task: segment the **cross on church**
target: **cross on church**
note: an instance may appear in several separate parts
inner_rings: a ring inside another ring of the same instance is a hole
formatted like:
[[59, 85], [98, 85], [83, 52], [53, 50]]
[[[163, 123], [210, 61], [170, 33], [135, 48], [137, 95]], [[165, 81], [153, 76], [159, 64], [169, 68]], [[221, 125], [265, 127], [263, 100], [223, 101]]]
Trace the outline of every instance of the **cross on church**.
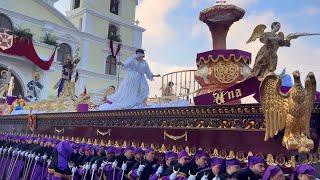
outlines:
[[228, 1], [224, 0], [219, 0], [215, 2], [218, 3], [216, 4], [222, 5], [226, 3]]
[[135, 22], [136, 26], [137, 25], [139, 24], [139, 20], [137, 19]]

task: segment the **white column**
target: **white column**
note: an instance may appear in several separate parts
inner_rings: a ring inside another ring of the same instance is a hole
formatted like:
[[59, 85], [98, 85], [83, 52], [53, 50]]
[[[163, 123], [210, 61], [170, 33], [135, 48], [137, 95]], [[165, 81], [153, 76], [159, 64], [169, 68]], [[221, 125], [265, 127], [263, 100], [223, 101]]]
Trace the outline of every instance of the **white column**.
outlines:
[[76, 95], [78, 95], [83, 92], [83, 89], [86, 84], [87, 80], [87, 77], [83, 75], [83, 71], [80, 70], [88, 70], [89, 58], [89, 48], [90, 48], [89, 44], [89, 40], [85, 38], [83, 38], [82, 41], [81, 54], [80, 53], [81, 60], [79, 66], [77, 68], [79, 71], [79, 79], [77, 83], [76, 84]]
[[84, 91], [84, 86], [86, 85], [85, 82], [87, 81], [87, 77], [80, 72], [79, 73], [79, 81], [78, 79], [76, 87], [75, 92], [78, 97], [81, 93], [85, 92]]
[[[49, 79], [49, 74], [50, 72], [43, 71], [41, 75], [42, 75], [42, 79], [41, 77], [42, 80], [40, 81], [43, 86], [44, 86], [42, 90], [41, 91], [39, 99], [42, 100], [44, 99], [48, 99], [49, 92], [49, 88], [54, 88], [52, 87], [48, 87], [52, 84], [49, 84], [50, 78]], [[54, 85], [55, 82], [51, 83]]]
[[134, 47], [139, 48], [143, 47], [142, 46], [142, 32], [136, 29], [134, 31]]
[[82, 19], [83, 17], [82, 22], [82, 32], [92, 33], [91, 32], [91, 28], [92, 22], [91, 15], [87, 13], [84, 13]]

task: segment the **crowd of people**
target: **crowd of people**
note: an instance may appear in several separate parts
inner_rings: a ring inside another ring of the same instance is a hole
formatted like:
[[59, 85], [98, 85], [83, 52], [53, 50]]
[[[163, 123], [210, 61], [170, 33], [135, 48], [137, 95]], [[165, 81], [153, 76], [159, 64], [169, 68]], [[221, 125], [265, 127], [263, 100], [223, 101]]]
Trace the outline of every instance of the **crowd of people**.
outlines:
[[307, 180], [316, 179], [316, 169], [310, 165], [304, 164], [297, 167], [290, 176], [283, 173], [280, 167], [273, 165], [266, 167], [266, 163], [263, 158], [254, 156], [249, 157], [248, 165], [244, 165], [236, 159], [224, 159], [216, 157], [211, 157], [203, 151], [199, 150], [192, 156], [183, 150], [177, 153], [172, 151], [164, 152], [157, 152], [151, 148], [143, 149], [139, 147], [133, 147], [129, 146], [125, 148], [110, 146], [95, 145], [70, 141], [61, 141], [51, 138], [45, 138], [26, 136], [0, 134], [0, 179], [9, 180], [40, 180], [45, 179], [54, 180], [63, 179], [86, 180], [137, 180], [155, 180], [159, 179], [168, 180], [213, 180], [225, 180], [230, 179], [237, 180], [282, 180], [291, 178], [293, 180]]

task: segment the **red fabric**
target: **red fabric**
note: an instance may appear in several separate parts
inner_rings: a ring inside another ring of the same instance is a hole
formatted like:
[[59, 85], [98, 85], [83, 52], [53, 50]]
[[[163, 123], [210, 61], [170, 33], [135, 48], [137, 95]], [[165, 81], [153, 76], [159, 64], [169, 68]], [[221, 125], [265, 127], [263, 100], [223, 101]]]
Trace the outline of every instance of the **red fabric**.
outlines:
[[36, 52], [33, 44], [32, 41], [25, 38], [23, 38], [15, 36], [13, 40], [13, 44], [11, 48], [5, 50], [3, 51], [0, 47], [0, 52], [5, 53], [11, 55], [17, 56], [21, 56], [25, 57], [29, 60], [31, 61], [40, 68], [44, 70], [49, 70], [52, 63], [53, 62], [56, 51], [56, 47], [53, 53], [48, 61], [45, 61], [40, 58]]
[[116, 54], [114, 54], [113, 44], [113, 40], [109, 40], [109, 47], [111, 51], [111, 54], [113, 58], [117, 58], [116, 57], [120, 51], [121, 47], [121, 46], [120, 42], [117, 47]]

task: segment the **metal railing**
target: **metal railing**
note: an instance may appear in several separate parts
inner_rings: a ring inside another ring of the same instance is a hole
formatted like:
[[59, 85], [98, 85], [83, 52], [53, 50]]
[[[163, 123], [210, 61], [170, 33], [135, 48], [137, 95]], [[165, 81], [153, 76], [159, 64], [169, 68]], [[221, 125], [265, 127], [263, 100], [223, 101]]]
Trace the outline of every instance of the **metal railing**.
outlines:
[[196, 94], [191, 92], [195, 92], [200, 89], [200, 85], [198, 83], [195, 79], [195, 75], [197, 70], [183, 70], [181, 71], [171, 72], [166, 74], [162, 76], [162, 90], [164, 90], [168, 84], [169, 82], [173, 82], [174, 84], [173, 88], [175, 97], [176, 96], [180, 96], [180, 99], [188, 100], [191, 103], [193, 103], [193, 98]]

